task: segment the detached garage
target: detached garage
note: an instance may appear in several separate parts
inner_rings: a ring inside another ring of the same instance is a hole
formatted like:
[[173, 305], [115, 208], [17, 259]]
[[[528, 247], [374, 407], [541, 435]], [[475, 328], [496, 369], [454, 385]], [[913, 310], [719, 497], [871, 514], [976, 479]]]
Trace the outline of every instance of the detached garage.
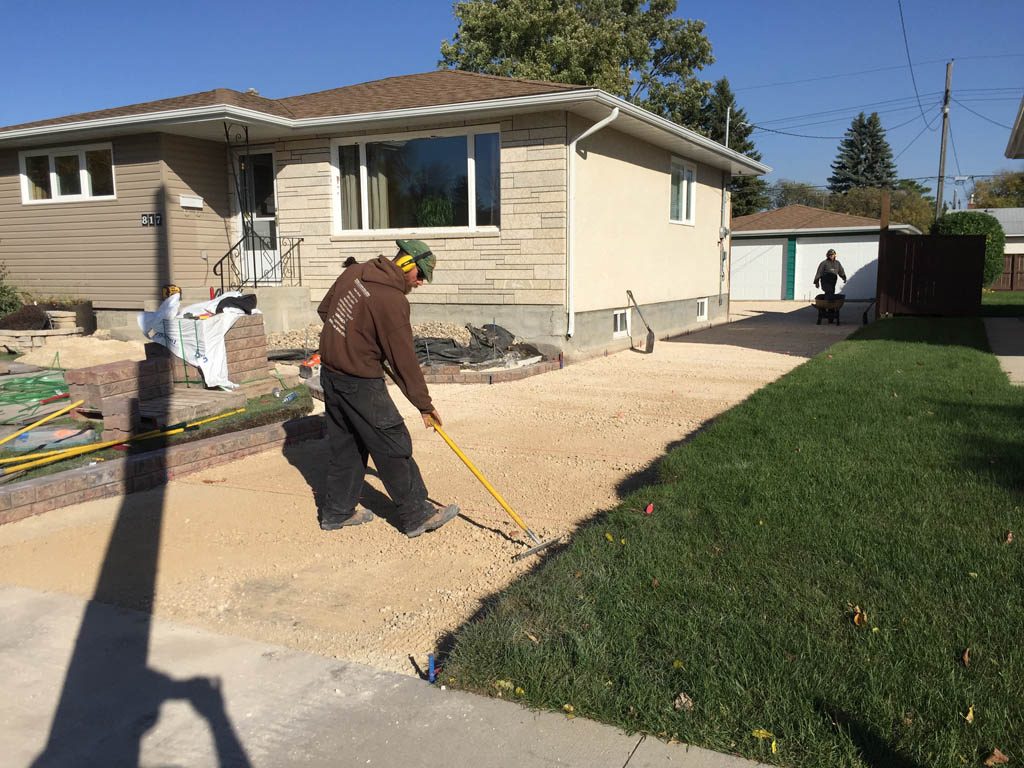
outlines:
[[[877, 255], [880, 221], [801, 205], [793, 205], [771, 211], [735, 218], [732, 223], [730, 271], [730, 300], [811, 300], [819, 292], [813, 285], [814, 274], [829, 248], [834, 248], [848, 278], [846, 285], [838, 287], [849, 300], [870, 300], [876, 296]], [[902, 224], [891, 224], [889, 229], [910, 234], [922, 234], [914, 226]]]

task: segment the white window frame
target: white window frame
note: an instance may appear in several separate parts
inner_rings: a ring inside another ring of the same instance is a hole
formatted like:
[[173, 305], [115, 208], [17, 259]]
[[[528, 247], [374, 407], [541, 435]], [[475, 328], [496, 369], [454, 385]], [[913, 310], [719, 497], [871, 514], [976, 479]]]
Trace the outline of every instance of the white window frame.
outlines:
[[[671, 223], [691, 226], [695, 225], [696, 215], [697, 175], [697, 169], [694, 164], [674, 155], [671, 159], [669, 172], [670, 190], [670, 212], [669, 219]], [[680, 206], [682, 217], [678, 219], [672, 218], [671, 205], [672, 172], [678, 168], [682, 173], [682, 184]], [[686, 178], [687, 173], [692, 174], [692, 179], [688, 182]]]
[[[96, 144], [43, 148], [19, 151], [19, 164], [22, 205], [43, 205], [78, 202], [108, 201], [117, 199], [116, 168], [112, 144], [109, 142]], [[111, 154], [111, 174], [114, 193], [110, 195], [92, 195], [91, 178], [86, 167], [86, 151], [109, 150]], [[26, 158], [48, 155], [51, 198], [35, 200], [30, 198], [30, 183], [27, 175]], [[78, 154], [79, 162], [80, 186], [82, 193], [74, 195], [60, 195], [55, 166], [55, 157]]]
[[696, 306], [696, 321], [707, 321], [708, 317], [708, 297], [707, 297], [697, 299]]
[[[613, 333], [612, 338], [616, 339], [620, 338], [631, 337], [631, 313], [628, 308], [613, 310]], [[625, 318], [624, 330], [616, 331], [614, 330], [615, 322], [615, 318], [620, 316]]]
[[[332, 192], [332, 237], [341, 238], [365, 239], [369, 237], [389, 237], [419, 233], [431, 234], [476, 232], [485, 233], [497, 233], [500, 227], [492, 225], [476, 226], [475, 138], [477, 134], [498, 134], [499, 170], [500, 175], [501, 130], [498, 124], [422, 131], [364, 135], [332, 139], [330, 145], [331, 188]], [[467, 139], [467, 186], [468, 226], [373, 229], [369, 227], [369, 207], [366, 148], [368, 143], [429, 138], [446, 138], [464, 135]], [[361, 229], [343, 229], [341, 210], [341, 176], [338, 157], [339, 147], [357, 144], [359, 149]]]

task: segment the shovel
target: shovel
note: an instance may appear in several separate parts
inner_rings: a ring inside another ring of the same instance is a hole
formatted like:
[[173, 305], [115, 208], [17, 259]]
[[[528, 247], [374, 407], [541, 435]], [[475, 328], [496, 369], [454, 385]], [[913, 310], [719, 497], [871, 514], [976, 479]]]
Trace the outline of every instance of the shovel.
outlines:
[[539, 537], [510, 506], [445, 432], [437, 422], [433, 421], [433, 428], [456, 454], [490, 493], [517, 525], [521, 529], [527, 534], [533, 544], [529, 549], [514, 556], [512, 561], [517, 561], [537, 553], [558, 542], [560, 537], [542, 541]]
[[632, 303], [642, 321], [647, 329], [645, 352], [649, 354], [653, 352], [655, 340], [655, 334], [644, 318], [630, 289], [625, 292]]

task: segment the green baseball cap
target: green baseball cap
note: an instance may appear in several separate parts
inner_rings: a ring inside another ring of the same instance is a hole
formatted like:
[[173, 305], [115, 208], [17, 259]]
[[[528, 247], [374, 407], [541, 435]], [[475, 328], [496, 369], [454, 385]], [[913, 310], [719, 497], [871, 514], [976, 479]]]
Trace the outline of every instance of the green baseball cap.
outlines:
[[412, 258], [424, 280], [431, 283], [433, 271], [436, 264], [436, 258], [427, 244], [419, 240], [409, 240], [401, 239], [395, 241], [399, 249], [403, 252], [409, 254]]

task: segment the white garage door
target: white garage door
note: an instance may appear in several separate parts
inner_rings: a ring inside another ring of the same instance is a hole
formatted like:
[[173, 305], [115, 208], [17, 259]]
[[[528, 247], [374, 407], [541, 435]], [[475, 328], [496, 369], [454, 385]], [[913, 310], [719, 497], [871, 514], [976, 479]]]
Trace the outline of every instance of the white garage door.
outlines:
[[731, 300], [779, 300], [785, 298], [785, 277], [784, 262], [787, 239], [783, 238], [754, 239], [734, 240], [731, 247], [730, 296]]
[[861, 235], [848, 235], [834, 238], [812, 237], [797, 239], [794, 299], [810, 300], [821, 291], [813, 286], [813, 279], [819, 263], [823, 260], [828, 249], [834, 248], [848, 278], [846, 285], [840, 280], [837, 284], [837, 291], [845, 294], [847, 300], [872, 300], [876, 295], [878, 235], [874, 234]]

